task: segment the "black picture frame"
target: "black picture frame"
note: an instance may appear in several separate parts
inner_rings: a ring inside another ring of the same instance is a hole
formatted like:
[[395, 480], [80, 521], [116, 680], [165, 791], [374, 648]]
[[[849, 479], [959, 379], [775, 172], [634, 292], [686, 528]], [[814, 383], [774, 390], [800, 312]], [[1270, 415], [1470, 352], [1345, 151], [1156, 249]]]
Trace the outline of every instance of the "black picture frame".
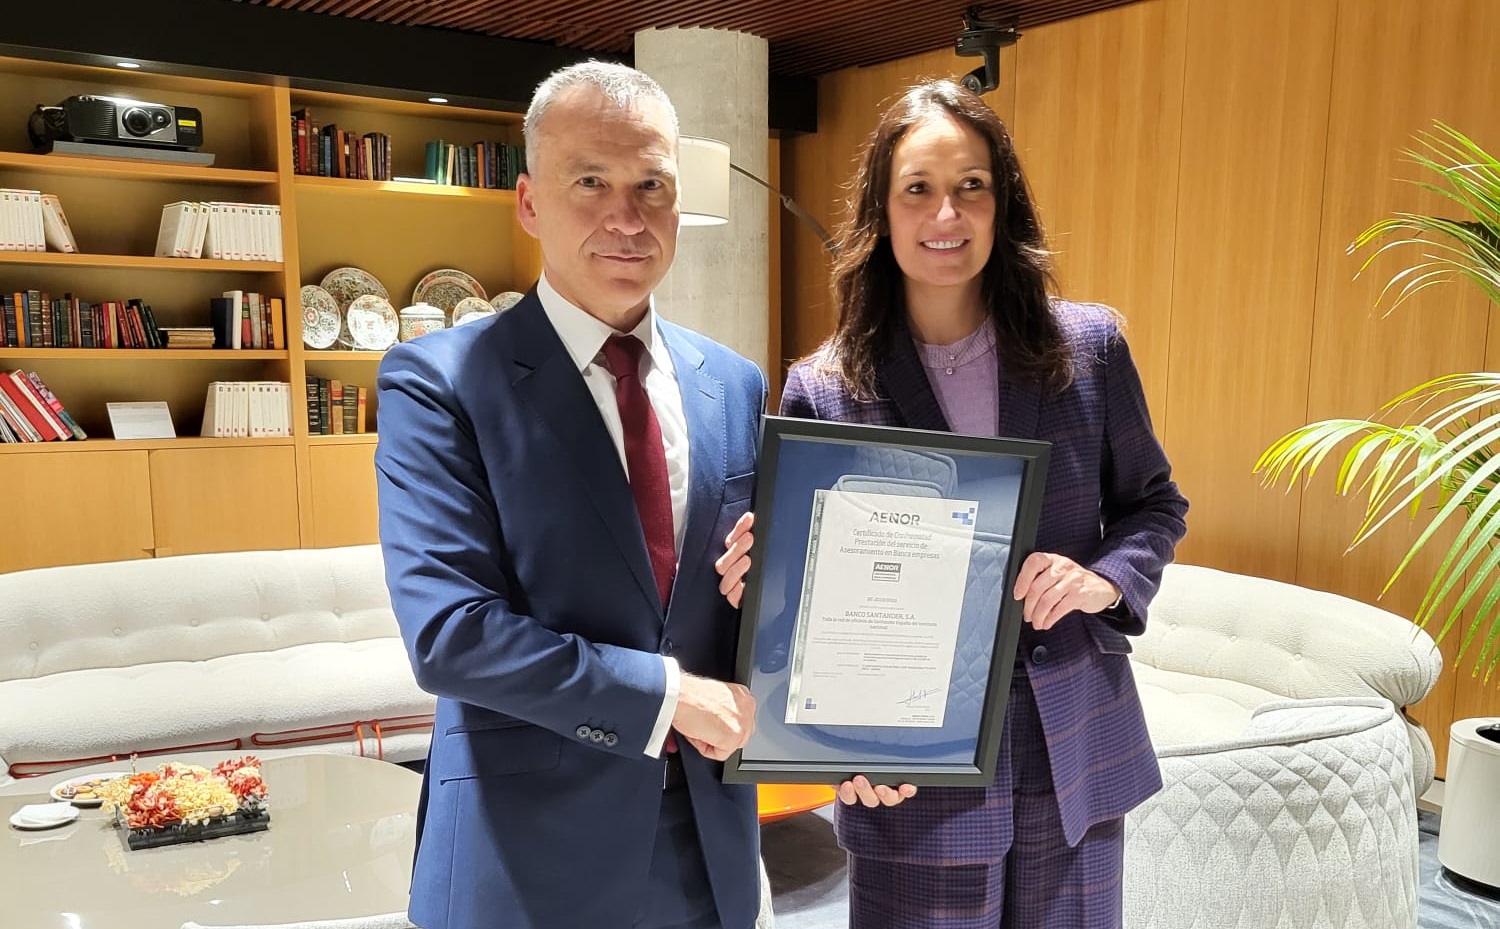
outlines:
[[[730, 783], [839, 783], [861, 773], [875, 784], [978, 786], [992, 783], [1022, 620], [1022, 603], [1010, 596], [1021, 562], [1034, 549], [1051, 444], [1032, 440], [980, 437], [906, 428], [825, 422], [767, 415], [762, 418], [760, 462], [752, 506], [756, 519], [737, 647], [736, 680], [750, 688], [757, 698], [757, 728], [749, 743], [725, 762], [723, 781]], [[811, 725], [785, 721], [801, 704], [786, 702], [793, 691], [793, 638], [797, 633], [817, 491], [833, 489], [975, 501], [973, 534], [954, 653], [953, 673], [940, 727]]]

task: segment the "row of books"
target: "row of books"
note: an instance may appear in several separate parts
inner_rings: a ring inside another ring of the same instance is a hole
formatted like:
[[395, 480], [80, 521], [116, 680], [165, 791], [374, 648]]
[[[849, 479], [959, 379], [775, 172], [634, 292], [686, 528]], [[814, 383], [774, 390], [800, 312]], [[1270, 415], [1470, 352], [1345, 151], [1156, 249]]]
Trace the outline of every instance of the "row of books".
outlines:
[[0, 251], [44, 252], [50, 249], [57, 252], [74, 253], [80, 251], [57, 196], [36, 190], [0, 188]]
[[92, 304], [69, 293], [54, 299], [47, 293], [35, 289], [0, 295], [0, 346], [23, 348], [164, 348], [168, 339], [157, 324], [152, 308], [137, 297], [124, 301], [112, 300]]
[[372, 132], [361, 135], [354, 131], [341, 130], [335, 123], [320, 127], [309, 108], [301, 108], [291, 113], [294, 173], [306, 175], [374, 180], [390, 180], [392, 176], [389, 134]]
[[36, 373], [17, 370], [8, 373], [0, 372], [0, 442], [10, 443], [79, 440], [87, 439], [87, 435]]
[[284, 349], [288, 347], [286, 343], [283, 302], [280, 297], [270, 297], [254, 292], [232, 290], [210, 300], [209, 309], [211, 344], [205, 347], [224, 349]]
[[46, 292], [35, 289], [0, 295], [0, 348], [287, 349], [283, 299], [233, 289], [209, 300], [208, 326], [162, 326], [149, 305], [139, 298], [88, 303], [69, 292], [56, 299]]
[[524, 146], [492, 141], [481, 141], [472, 145], [463, 145], [437, 140], [426, 143], [424, 177], [440, 185], [463, 186], [493, 189], [515, 189], [518, 176], [526, 171]]
[[307, 375], [306, 380], [308, 423], [309, 435], [365, 434], [367, 425], [366, 413], [368, 396], [366, 387], [349, 384], [336, 380]]
[[164, 205], [155, 250], [156, 257], [208, 258], [224, 260], [283, 261], [280, 206], [273, 204], [180, 201]]
[[231, 382], [214, 382], [208, 385], [201, 431], [201, 436], [225, 438], [244, 437], [261, 438], [290, 436], [290, 384], [285, 382], [250, 381]]

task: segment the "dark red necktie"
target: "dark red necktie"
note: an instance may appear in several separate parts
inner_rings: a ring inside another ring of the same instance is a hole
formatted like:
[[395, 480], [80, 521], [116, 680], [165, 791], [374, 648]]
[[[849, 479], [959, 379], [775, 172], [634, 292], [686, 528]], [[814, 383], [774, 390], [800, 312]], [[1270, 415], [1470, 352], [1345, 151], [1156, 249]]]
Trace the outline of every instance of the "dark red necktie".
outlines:
[[615, 378], [615, 395], [622, 424], [628, 478], [664, 612], [668, 603], [676, 567], [675, 541], [669, 481], [661, 428], [641, 380], [639, 363], [646, 347], [636, 336], [611, 336], [603, 348], [606, 366]]

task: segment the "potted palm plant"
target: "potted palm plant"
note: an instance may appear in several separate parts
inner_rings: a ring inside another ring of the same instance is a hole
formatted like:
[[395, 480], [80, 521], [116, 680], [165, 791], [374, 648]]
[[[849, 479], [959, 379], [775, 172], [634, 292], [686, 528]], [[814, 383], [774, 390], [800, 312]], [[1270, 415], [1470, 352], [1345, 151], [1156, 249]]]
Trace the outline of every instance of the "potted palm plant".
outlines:
[[[1500, 483], [1500, 373], [1452, 373], [1412, 387], [1386, 403], [1373, 419], [1329, 419], [1300, 427], [1281, 437], [1262, 453], [1254, 468], [1267, 486], [1310, 479], [1330, 455], [1343, 448], [1335, 483], [1338, 493], [1365, 496], [1365, 514], [1350, 549], [1404, 516], [1426, 515], [1427, 522], [1385, 583], [1387, 591], [1445, 524], [1462, 522], [1427, 588], [1413, 622], [1422, 627], [1436, 626], [1438, 642], [1453, 629], [1466, 609], [1473, 610], [1460, 644], [1459, 659], [1480, 639], [1474, 669], [1488, 680], [1500, 659], [1500, 494], [1492, 493]], [[1457, 207], [1460, 219], [1399, 212], [1374, 224], [1357, 237], [1348, 252], [1367, 251], [1362, 271], [1378, 256], [1392, 250], [1414, 254], [1415, 261], [1392, 275], [1378, 298], [1393, 311], [1419, 291], [1462, 278], [1480, 286], [1491, 301], [1500, 304], [1500, 162], [1459, 131], [1439, 122], [1434, 132], [1420, 134], [1418, 147], [1405, 153], [1424, 171], [1422, 186]]]

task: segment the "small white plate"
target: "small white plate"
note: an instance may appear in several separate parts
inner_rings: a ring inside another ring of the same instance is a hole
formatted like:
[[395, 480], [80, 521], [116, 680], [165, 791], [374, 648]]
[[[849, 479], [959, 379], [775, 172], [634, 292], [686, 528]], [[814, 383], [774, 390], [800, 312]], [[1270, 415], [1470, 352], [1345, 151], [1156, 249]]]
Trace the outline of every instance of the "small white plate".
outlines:
[[[14, 814], [9, 819], [10, 824], [17, 829], [26, 830], [42, 830], [54, 828], [68, 824], [76, 820], [79, 814], [79, 808], [71, 804], [66, 804], [66, 809], [59, 809], [56, 814], [45, 818], [34, 819], [23, 816], [21, 810]], [[63, 807], [65, 804], [50, 804], [47, 806]]]

